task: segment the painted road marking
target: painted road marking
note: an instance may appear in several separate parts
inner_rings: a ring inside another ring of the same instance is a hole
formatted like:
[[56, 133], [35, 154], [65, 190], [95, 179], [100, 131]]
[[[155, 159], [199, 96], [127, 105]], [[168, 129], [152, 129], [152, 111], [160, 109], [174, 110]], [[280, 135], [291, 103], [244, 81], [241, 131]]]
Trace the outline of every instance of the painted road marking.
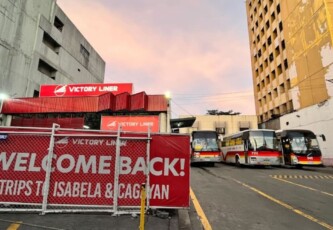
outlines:
[[273, 176], [272, 178], [277, 179], [275, 180], [283, 181], [283, 182], [298, 186], [309, 190], [319, 192], [326, 195], [333, 196], [333, 194], [326, 192], [313, 188], [299, 184], [286, 180], [276, 177]]
[[15, 230], [20, 229], [18, 228], [22, 226], [21, 225], [37, 228], [43, 229], [54, 230], [65, 230], [63, 229], [57, 228], [44, 226], [40, 225], [31, 224], [27, 223], [23, 223], [23, 221], [14, 221], [2, 219], [0, 219], [0, 222], [5, 222], [9, 224], [10, 222], [10, 226], [5, 230]]
[[20, 226], [22, 222], [23, 221], [20, 221], [13, 223], [6, 229], [9, 230], [17, 230]]
[[208, 220], [199, 203], [199, 202], [196, 197], [193, 191], [192, 192], [192, 188], [190, 188], [190, 195], [195, 208], [198, 215], [201, 221], [204, 230], [212, 230], [212, 228], [208, 221]]
[[329, 175], [269, 175], [274, 178], [287, 179], [333, 179], [333, 176]]
[[326, 228], [327, 229], [333, 230], [333, 226], [326, 223], [315, 218], [310, 215], [303, 212], [287, 204], [259, 190], [244, 183], [233, 178], [231, 178], [231, 179], [245, 187], [246, 187], [255, 192], [272, 201], [294, 212], [316, 223]]

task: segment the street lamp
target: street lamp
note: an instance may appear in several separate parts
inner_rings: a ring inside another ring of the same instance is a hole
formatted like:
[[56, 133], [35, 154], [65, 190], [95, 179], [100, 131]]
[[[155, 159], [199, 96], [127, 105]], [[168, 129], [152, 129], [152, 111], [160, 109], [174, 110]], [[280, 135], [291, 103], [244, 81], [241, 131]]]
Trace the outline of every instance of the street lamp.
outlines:
[[166, 129], [167, 133], [171, 133], [171, 127], [170, 123], [171, 119], [171, 94], [168, 90], [166, 93], [165, 91], [165, 95], [164, 93], [166, 100], [167, 98], [167, 131]]
[[6, 94], [2, 93], [0, 93], [0, 114], [2, 114], [2, 109], [4, 100], [8, 99], [10, 97]]
[[3, 102], [10, 97], [6, 94], [2, 93], [0, 93], [0, 124], [1, 126], [3, 121], [2, 114]]

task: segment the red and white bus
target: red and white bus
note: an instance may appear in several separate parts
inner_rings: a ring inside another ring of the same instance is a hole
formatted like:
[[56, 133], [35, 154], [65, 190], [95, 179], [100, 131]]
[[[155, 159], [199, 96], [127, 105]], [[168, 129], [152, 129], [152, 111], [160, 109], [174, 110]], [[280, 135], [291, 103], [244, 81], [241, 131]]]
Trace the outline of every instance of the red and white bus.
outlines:
[[[279, 139], [282, 147], [282, 151], [284, 159], [284, 164], [295, 166], [300, 168], [305, 165], [322, 165], [322, 155], [316, 135], [310, 130], [292, 129], [286, 130], [280, 130], [276, 131], [277, 138]], [[323, 140], [326, 140], [324, 136], [322, 135]]]
[[228, 163], [233, 163], [238, 166], [243, 165], [271, 165], [278, 166], [283, 164], [282, 154], [279, 150], [279, 144], [274, 130], [263, 129], [261, 130], [249, 130], [241, 131], [237, 133], [223, 137], [222, 146], [222, 161]]
[[202, 131], [193, 131], [191, 137], [191, 164], [196, 163], [208, 163], [213, 166], [214, 166], [215, 163], [221, 162], [221, 154], [220, 150], [218, 146], [218, 136], [217, 132], [213, 131], [206, 131], [200, 130]]

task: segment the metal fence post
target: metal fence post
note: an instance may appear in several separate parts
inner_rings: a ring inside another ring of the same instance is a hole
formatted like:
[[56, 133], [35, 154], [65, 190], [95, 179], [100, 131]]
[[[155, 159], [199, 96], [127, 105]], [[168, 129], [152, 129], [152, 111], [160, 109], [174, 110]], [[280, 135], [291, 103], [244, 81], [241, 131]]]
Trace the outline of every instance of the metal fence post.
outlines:
[[145, 185], [147, 197], [146, 200], [146, 205], [147, 209], [149, 209], [150, 203], [150, 148], [151, 130], [151, 126], [149, 126], [148, 129], [148, 135], [146, 151], [146, 166], [147, 164], [145, 175], [146, 173], [146, 187]]
[[60, 126], [60, 125], [53, 123], [52, 127], [52, 131], [50, 139], [50, 142], [48, 150], [47, 165], [45, 179], [43, 187], [43, 196], [42, 211], [41, 215], [45, 215], [45, 214], [47, 207], [49, 193], [50, 181], [52, 165], [52, 161], [54, 148], [54, 137], [56, 128], [59, 128]]
[[114, 214], [112, 215], [117, 215], [118, 213], [118, 206], [119, 182], [119, 176], [120, 158], [120, 153], [121, 141], [120, 137], [121, 133], [121, 126], [120, 124], [117, 133], [116, 148], [116, 152], [115, 166], [114, 185], [114, 189], [113, 204]]

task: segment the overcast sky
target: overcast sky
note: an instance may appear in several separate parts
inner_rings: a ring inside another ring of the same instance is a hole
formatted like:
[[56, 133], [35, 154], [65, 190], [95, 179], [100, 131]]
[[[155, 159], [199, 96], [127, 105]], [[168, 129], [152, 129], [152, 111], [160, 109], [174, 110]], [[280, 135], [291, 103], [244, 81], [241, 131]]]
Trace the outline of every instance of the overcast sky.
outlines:
[[206, 114], [207, 110], [215, 109], [223, 111], [233, 110], [244, 115], [255, 115], [253, 91], [250, 63], [250, 54], [245, 5], [245, 0], [57, 0], [58, 4], [75, 25], [106, 62], [105, 83], [133, 83], [134, 93], [145, 91], [148, 94], [164, 94], [167, 90], [171, 92], [172, 117], [176, 118], [180, 115], [201, 115]]

